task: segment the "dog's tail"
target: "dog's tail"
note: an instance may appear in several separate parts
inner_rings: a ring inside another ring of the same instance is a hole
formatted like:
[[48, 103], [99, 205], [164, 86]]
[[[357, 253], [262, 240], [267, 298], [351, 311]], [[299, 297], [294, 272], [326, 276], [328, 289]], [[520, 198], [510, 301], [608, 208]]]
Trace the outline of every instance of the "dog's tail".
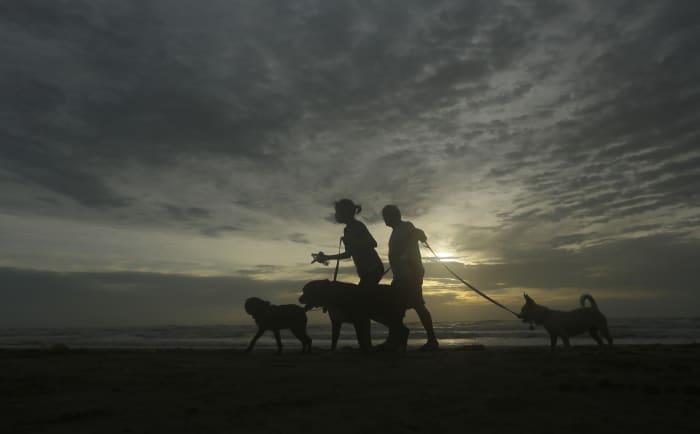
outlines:
[[582, 307], [585, 307], [585, 301], [587, 300], [589, 301], [592, 308], [596, 310], [599, 310], [597, 304], [592, 296], [588, 294], [583, 294], [580, 298], [580, 303]]

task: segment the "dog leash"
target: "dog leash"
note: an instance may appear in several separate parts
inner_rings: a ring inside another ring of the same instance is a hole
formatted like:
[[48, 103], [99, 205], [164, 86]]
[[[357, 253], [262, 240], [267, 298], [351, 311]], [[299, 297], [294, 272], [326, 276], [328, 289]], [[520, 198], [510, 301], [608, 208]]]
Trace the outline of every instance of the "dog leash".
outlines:
[[442, 262], [440, 258], [432, 249], [427, 242], [422, 242], [425, 247], [429, 249], [432, 254], [443, 267], [458, 280], [475, 292], [492, 303], [513, 314], [518, 318], [520, 318], [519, 314], [511, 310], [497, 301], [488, 296], [478, 289], [467, 282], [449, 268], [446, 264]]
[[[337, 281], [337, 277], [339, 270], [339, 266], [340, 258], [338, 257], [336, 260], [336, 264], [333, 278], [333, 282], [335, 282]], [[339, 255], [340, 255], [341, 251], [341, 246], [344, 240], [343, 241], [343, 237], [340, 237], [339, 241], [338, 254]]]
[[[336, 264], [333, 277], [333, 282], [337, 281], [337, 277], [339, 270], [339, 266], [340, 260], [339, 256], [341, 252], [341, 249], [343, 241], [343, 237], [340, 237], [339, 241], [338, 252], [338, 256], [336, 259]], [[320, 259], [326, 255], [321, 251], [317, 253], [312, 253], [311, 255], [313, 259], [311, 263], [317, 262], [321, 263], [326, 266], [329, 264], [328, 259]]]
[[[338, 257], [336, 260], [336, 264], [334, 272], [333, 281], [337, 281], [337, 277], [339, 270], [339, 264], [340, 260]], [[339, 241], [338, 254], [340, 254], [341, 250], [342, 244], [344, 241], [343, 237], [340, 237]], [[386, 275], [391, 269], [391, 266], [390, 266], [383, 272], [382, 277]]]

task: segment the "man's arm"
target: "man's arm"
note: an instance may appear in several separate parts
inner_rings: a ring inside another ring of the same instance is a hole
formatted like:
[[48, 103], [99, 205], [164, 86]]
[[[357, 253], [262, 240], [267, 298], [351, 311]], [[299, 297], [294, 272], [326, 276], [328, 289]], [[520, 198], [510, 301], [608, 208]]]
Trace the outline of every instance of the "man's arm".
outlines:
[[427, 242], [427, 237], [423, 230], [416, 228], [415, 227], [414, 234], [418, 242], [419, 241], [425, 243]]

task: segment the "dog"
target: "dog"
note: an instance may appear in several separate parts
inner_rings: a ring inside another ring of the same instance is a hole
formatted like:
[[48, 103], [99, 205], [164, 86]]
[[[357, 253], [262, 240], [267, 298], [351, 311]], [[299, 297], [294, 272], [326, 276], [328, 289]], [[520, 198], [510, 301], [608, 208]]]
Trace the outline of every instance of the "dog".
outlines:
[[258, 327], [257, 332], [246, 349], [245, 352], [251, 352], [256, 342], [265, 331], [270, 330], [273, 332], [277, 345], [277, 355], [282, 354], [282, 345], [279, 331], [282, 329], [290, 329], [294, 336], [302, 342], [302, 353], [311, 351], [311, 346], [312, 340], [307, 333], [306, 329], [307, 321], [307, 317], [304, 309], [300, 306], [291, 304], [283, 305], [273, 305], [269, 302], [253, 296], [245, 301], [245, 311], [253, 317]]
[[395, 293], [396, 289], [388, 285], [378, 285], [374, 287], [365, 287], [350, 283], [325, 280], [318, 280], [307, 283], [303, 288], [299, 301], [309, 310], [315, 307], [321, 307], [330, 314], [332, 329], [331, 352], [336, 349], [342, 323], [348, 322], [353, 324], [360, 349], [367, 354], [372, 348], [370, 332], [370, 320], [374, 320], [389, 327], [389, 335], [386, 342], [380, 346], [385, 350], [405, 350], [409, 331], [403, 323], [406, 308], [400, 303], [401, 298]]
[[[553, 352], [559, 337], [566, 347], [570, 347], [569, 338], [587, 331], [600, 347], [604, 345], [599, 333], [607, 340], [609, 346], [612, 346], [613, 340], [609, 331], [606, 318], [600, 311], [593, 297], [587, 293], [580, 297], [580, 303], [582, 307], [571, 311], [557, 311], [538, 304], [528, 295], [524, 294], [525, 302], [519, 316], [525, 323], [543, 325], [550, 337], [550, 347]], [[590, 302], [590, 307], [585, 306], [586, 301]]]

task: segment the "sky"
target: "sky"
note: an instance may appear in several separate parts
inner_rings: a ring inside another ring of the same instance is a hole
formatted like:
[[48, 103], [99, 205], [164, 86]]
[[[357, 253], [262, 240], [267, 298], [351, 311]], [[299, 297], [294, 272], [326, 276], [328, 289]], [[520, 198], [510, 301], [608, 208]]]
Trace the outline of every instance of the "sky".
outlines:
[[[249, 323], [242, 302], [254, 295], [276, 304], [295, 303], [305, 282], [332, 277], [334, 268], [310, 263], [312, 252], [336, 253], [343, 227], [333, 221], [333, 202], [348, 197], [363, 206], [359, 218], [370, 228], [386, 265], [390, 229], [381, 221], [381, 207], [391, 203], [428, 236], [429, 243], [451, 269], [498, 301], [518, 311], [525, 291], [542, 304], [559, 309], [576, 308], [580, 294], [591, 293], [609, 317], [667, 317], [700, 315], [700, 79], [700, 1], [538, 0], [227, 1], [143, 0], [8, 0], [0, 4], [0, 327], [30, 327]], [[454, 281], [425, 248], [425, 300], [436, 322], [514, 318]], [[340, 280], [357, 281], [351, 260], [341, 265]], [[311, 322], [328, 321], [321, 312], [311, 312]]]

